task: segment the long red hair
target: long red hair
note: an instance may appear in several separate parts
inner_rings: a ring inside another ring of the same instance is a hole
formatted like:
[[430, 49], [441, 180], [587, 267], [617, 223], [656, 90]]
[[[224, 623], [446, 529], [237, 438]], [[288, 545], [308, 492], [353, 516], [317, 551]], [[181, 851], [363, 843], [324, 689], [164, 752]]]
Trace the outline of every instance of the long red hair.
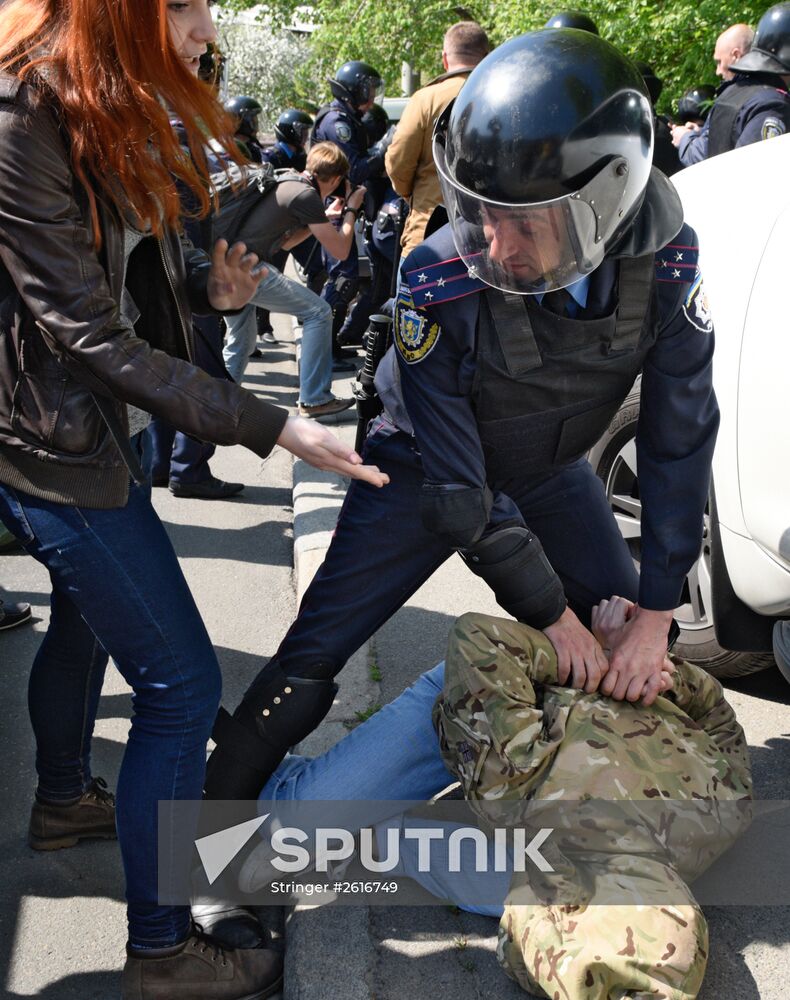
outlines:
[[[73, 170], [88, 193], [97, 246], [100, 238], [96, 198], [106, 198], [122, 209], [130, 209], [159, 236], [165, 228], [176, 228], [182, 211], [174, 179], [184, 182], [193, 193], [202, 215], [212, 207], [204, 145], [206, 133], [219, 142], [233, 159], [241, 159], [233, 137], [234, 126], [209, 87], [191, 75], [169, 39], [166, 0], [7, 0], [0, 8], [0, 69], [24, 79], [37, 69], [58, 96], [59, 114], [69, 135]], [[170, 122], [171, 114], [181, 119], [186, 130], [192, 157], [185, 156]]]

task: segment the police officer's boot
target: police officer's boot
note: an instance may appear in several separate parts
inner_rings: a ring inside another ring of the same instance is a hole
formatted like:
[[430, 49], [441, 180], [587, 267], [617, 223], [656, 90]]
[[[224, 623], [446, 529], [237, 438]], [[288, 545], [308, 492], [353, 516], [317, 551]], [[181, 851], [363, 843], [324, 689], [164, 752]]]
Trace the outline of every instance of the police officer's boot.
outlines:
[[338, 336], [346, 318], [347, 306], [344, 302], [333, 306], [332, 313], [332, 344], [333, 372], [354, 372], [357, 368], [345, 358], [358, 356], [354, 349], [345, 349], [338, 343]]
[[[212, 800], [231, 799], [236, 800], [255, 799], [291, 747], [297, 744], [316, 728], [329, 711], [338, 688], [332, 679], [286, 676], [277, 664], [269, 663], [252, 684], [233, 715], [220, 708], [212, 735], [216, 747], [208, 760], [205, 787], [205, 797]], [[332, 674], [319, 666], [314, 672]]]

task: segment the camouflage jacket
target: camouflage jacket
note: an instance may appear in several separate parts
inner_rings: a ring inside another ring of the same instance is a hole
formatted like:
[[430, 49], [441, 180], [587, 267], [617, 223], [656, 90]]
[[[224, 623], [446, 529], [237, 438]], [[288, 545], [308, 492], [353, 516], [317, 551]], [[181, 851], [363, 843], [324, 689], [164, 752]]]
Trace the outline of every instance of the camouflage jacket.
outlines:
[[443, 693], [433, 710], [443, 758], [460, 782], [475, 811], [488, 823], [552, 828], [552, 838], [542, 852], [555, 870], [550, 876], [533, 870], [514, 876], [499, 931], [498, 956], [506, 971], [526, 989], [559, 1000], [618, 1000], [628, 997], [692, 1000], [700, 988], [707, 958], [707, 924], [685, 881], [699, 874], [727, 849], [748, 824], [751, 775], [745, 736], [717, 681], [696, 666], [676, 660], [674, 688], [649, 708], [559, 686], [556, 655], [547, 637], [519, 622], [470, 613], [457, 621], [450, 636]]

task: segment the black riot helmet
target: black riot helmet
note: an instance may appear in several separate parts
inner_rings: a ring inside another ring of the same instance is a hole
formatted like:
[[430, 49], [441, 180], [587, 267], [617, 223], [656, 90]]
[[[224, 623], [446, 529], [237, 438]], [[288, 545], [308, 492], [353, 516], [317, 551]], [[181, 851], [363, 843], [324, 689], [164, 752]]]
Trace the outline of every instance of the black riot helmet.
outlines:
[[369, 142], [371, 145], [381, 140], [390, 127], [390, 122], [386, 110], [379, 104], [374, 103], [370, 109], [362, 116], [362, 123], [368, 136]]
[[752, 49], [729, 67], [732, 72], [764, 72], [782, 75], [790, 74], [790, 3], [784, 2], [771, 7], [760, 19], [755, 33]]
[[383, 96], [383, 83], [377, 71], [369, 64], [359, 61], [350, 61], [343, 64], [336, 73], [334, 78], [329, 78], [328, 82], [332, 93], [335, 98], [345, 101], [356, 109], [367, 103], [371, 98], [380, 100]]
[[280, 115], [274, 127], [275, 136], [280, 141], [298, 148], [303, 149], [309, 136], [314, 121], [306, 112], [293, 108], [289, 108]]
[[256, 99], [248, 96], [238, 96], [228, 100], [223, 107], [227, 112], [236, 116], [238, 121], [237, 132], [254, 139], [258, 132], [258, 117], [262, 111], [262, 107]]
[[623, 233], [640, 207], [650, 173], [653, 148], [653, 113], [642, 77], [634, 64], [609, 43], [592, 34], [574, 29], [551, 29], [524, 34], [498, 47], [474, 69], [455, 100], [439, 117], [434, 133], [433, 153], [458, 252], [472, 272], [495, 288], [532, 295], [565, 287], [594, 270]]
[[599, 34], [597, 27], [593, 20], [587, 15], [578, 11], [563, 11], [556, 14], [549, 19], [544, 26], [546, 28], [573, 28], [586, 31], [596, 35]]
[[701, 123], [705, 121], [710, 110], [711, 105], [715, 97], [716, 91], [712, 85], [701, 85], [692, 88], [685, 92], [678, 102], [678, 120], [682, 122], [691, 121]]

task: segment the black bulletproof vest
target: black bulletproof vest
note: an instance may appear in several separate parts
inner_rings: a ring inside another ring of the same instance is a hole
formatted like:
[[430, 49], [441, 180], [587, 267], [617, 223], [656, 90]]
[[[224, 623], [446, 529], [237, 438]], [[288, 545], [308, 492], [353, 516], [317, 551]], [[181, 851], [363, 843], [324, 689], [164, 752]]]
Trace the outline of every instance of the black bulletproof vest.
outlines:
[[631, 388], [658, 333], [658, 321], [653, 252], [640, 257], [619, 259], [614, 312], [596, 319], [563, 318], [541, 307], [533, 298], [487, 289], [482, 296], [478, 325], [477, 360], [473, 397], [489, 481], [544, 476], [584, 455], [602, 435]]
[[737, 82], [724, 90], [716, 99], [711, 111], [708, 138], [708, 158], [734, 149], [738, 138], [735, 134], [735, 123], [740, 111], [749, 99], [770, 89], [764, 84], [751, 84]]

